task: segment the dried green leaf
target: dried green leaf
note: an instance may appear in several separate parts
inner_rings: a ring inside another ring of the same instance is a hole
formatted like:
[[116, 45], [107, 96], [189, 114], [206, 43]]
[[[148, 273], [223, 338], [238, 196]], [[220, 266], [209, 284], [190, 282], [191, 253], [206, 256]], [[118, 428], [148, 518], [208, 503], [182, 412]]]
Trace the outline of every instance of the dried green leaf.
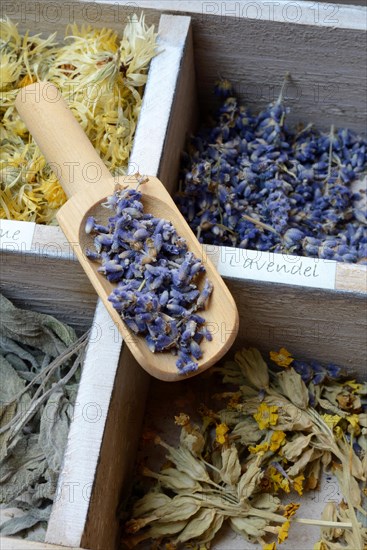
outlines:
[[189, 522], [184, 529], [175, 540], [176, 544], [186, 542], [201, 536], [209, 529], [214, 520], [216, 513], [214, 509], [202, 508]]
[[210, 478], [203, 463], [197, 457], [193, 456], [189, 450], [183, 447], [175, 448], [166, 443], [157, 436], [156, 442], [165, 448], [169, 451], [167, 458], [175, 464], [178, 470], [188, 474], [189, 476], [198, 481], [210, 481]]
[[309, 445], [313, 434], [310, 434], [306, 436], [302, 434], [297, 434], [292, 441], [287, 442], [283, 447], [282, 450], [283, 455], [290, 461], [294, 462]]
[[15, 517], [2, 524], [0, 530], [0, 534], [3, 536], [10, 536], [19, 534], [27, 529], [29, 529], [42, 522], [47, 522], [49, 518], [51, 511], [51, 504], [49, 506], [43, 509], [35, 509], [27, 512], [23, 515]]
[[221, 528], [223, 524], [224, 520], [224, 516], [217, 513], [214, 517], [214, 518], [207, 530], [199, 537], [198, 538], [196, 542], [199, 544], [205, 544], [210, 543]]
[[70, 426], [72, 412], [72, 408], [65, 396], [63, 390], [60, 389], [51, 394], [43, 410], [41, 417], [40, 426], [39, 443], [44, 452], [49, 468], [55, 472], [60, 471]]
[[201, 455], [205, 444], [205, 440], [202, 434], [197, 426], [190, 423], [182, 427], [180, 437], [180, 442], [182, 446], [187, 448], [193, 455], [197, 456]]
[[238, 481], [241, 474], [241, 466], [239, 461], [237, 449], [234, 444], [230, 446], [232, 447], [226, 448], [222, 447], [221, 458], [222, 456], [222, 467], [220, 471], [220, 475], [223, 482], [229, 485], [235, 485]]
[[309, 400], [308, 392], [307, 388], [300, 375], [291, 367], [290, 368], [278, 374], [277, 379], [281, 392], [297, 407], [303, 410], [307, 408]]
[[193, 493], [201, 490], [201, 485], [194, 478], [183, 472], [173, 468], [165, 468], [161, 473], [157, 473], [153, 472], [147, 468], [143, 468], [143, 475], [154, 478], [158, 480], [162, 486], [175, 491], [176, 492], [185, 491], [189, 491]]
[[250, 497], [258, 487], [260, 481], [264, 475], [264, 471], [261, 470], [260, 465], [262, 457], [257, 455], [252, 461], [248, 463], [248, 466], [246, 471], [241, 477], [238, 484], [237, 489], [238, 500], [242, 503]]
[[270, 512], [274, 512], [278, 509], [281, 502], [279, 498], [273, 494], [267, 493], [261, 493], [259, 494], [255, 494], [251, 499], [251, 507], [259, 509], [266, 510]]
[[140, 517], [149, 514], [162, 507], [167, 505], [171, 502], [171, 498], [165, 494], [160, 492], [150, 492], [145, 495], [140, 500], [135, 503], [134, 508], [134, 517]]
[[244, 537], [248, 539], [249, 537], [257, 539], [265, 535], [265, 528], [267, 525], [267, 520], [263, 518], [257, 517], [230, 517], [230, 524], [233, 530]]
[[241, 421], [238, 422], [232, 430], [231, 434], [235, 439], [239, 438], [240, 445], [249, 446], [256, 444], [263, 436], [263, 432], [259, 428], [257, 423], [253, 417], [248, 417]]
[[253, 347], [248, 349], [244, 349], [236, 353], [235, 358], [236, 361], [240, 366], [243, 375], [256, 389], [266, 389], [269, 385], [269, 379], [268, 368], [259, 351]]
[[1, 312], [0, 323], [0, 334], [14, 340], [41, 350], [52, 357], [56, 357], [77, 339], [75, 332], [72, 328], [60, 322], [52, 316], [15, 307], [13, 304], [2, 295], [0, 295], [0, 308]]
[[301, 472], [302, 472], [306, 465], [312, 460], [316, 458], [317, 458], [317, 452], [315, 449], [311, 448], [303, 452], [299, 459], [289, 468], [287, 469], [287, 473], [290, 477], [294, 477], [296, 476]]
[[189, 519], [197, 513], [201, 506], [197, 499], [193, 497], [189, 496], [183, 496], [177, 495], [172, 499], [170, 503], [160, 508], [157, 512], [160, 518], [164, 519], [165, 524], [166, 523], [178, 521], [185, 520]]

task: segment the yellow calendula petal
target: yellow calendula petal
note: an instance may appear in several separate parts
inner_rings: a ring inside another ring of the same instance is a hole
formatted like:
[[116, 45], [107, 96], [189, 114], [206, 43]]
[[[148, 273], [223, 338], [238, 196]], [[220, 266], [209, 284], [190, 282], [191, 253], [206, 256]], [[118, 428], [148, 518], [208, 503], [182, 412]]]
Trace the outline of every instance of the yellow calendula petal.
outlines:
[[278, 535], [278, 543], [282, 543], [283, 542], [288, 538], [288, 534], [290, 525], [290, 521], [287, 520], [286, 522], [281, 525]]
[[[147, 27], [143, 14], [139, 17], [133, 15], [129, 19], [121, 37], [112, 29], [97, 29], [90, 26], [69, 25], [65, 40], [59, 44], [55, 43], [56, 33], [44, 39], [39, 36], [20, 35], [16, 26], [8, 19], [0, 20], [0, 27], [3, 47], [0, 53], [0, 88], [2, 92], [0, 100], [1, 120], [0, 130], [2, 146], [0, 154], [2, 198], [0, 206], [0, 217], [4, 218], [42, 223], [55, 223], [55, 214], [67, 199], [51, 169], [45, 169], [45, 161], [13, 106], [19, 89], [38, 80], [50, 81], [58, 87], [98, 153], [114, 176], [125, 174], [142, 103], [142, 87], [146, 81], [150, 61], [157, 53], [157, 35], [152, 27]], [[28, 183], [33, 187], [26, 193], [20, 189]]]
[[290, 366], [294, 359], [291, 355], [286, 348], [282, 348], [278, 351], [280, 352], [271, 351], [270, 354], [270, 359], [274, 362], [279, 366], [286, 368]]
[[272, 543], [263, 545], [262, 550], [276, 550], [276, 543], [274, 542]]

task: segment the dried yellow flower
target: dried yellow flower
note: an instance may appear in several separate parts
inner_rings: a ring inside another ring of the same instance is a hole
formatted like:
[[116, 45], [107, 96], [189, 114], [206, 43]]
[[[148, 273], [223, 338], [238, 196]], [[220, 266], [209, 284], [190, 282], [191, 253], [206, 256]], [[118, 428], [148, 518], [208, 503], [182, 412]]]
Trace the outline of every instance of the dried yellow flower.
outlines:
[[271, 426], [275, 426], [277, 422], [278, 416], [277, 412], [279, 408], [275, 405], [269, 406], [264, 402], [259, 405], [257, 412], [253, 416], [258, 424], [259, 428], [263, 430]]
[[274, 542], [272, 543], [263, 545], [262, 550], [276, 550], [276, 543]]
[[286, 434], [282, 431], [275, 431], [277, 432], [273, 432], [270, 441], [270, 450], [274, 452], [278, 450], [282, 445], [284, 445], [286, 438]]
[[[134, 14], [129, 20], [120, 39], [115, 31], [106, 29], [94, 29], [89, 26], [70, 25], [66, 32], [65, 42], [59, 44], [55, 43], [56, 33], [45, 39], [38, 35], [20, 35], [15, 24], [8, 19], [0, 20], [1, 41], [0, 68], [1, 75], [0, 90], [0, 131], [2, 146], [0, 154], [0, 219], [4, 218], [50, 224], [55, 222], [56, 211], [64, 204], [66, 197], [55, 176], [51, 171], [15, 109], [14, 102], [19, 89], [33, 82], [44, 80], [52, 82], [58, 87], [98, 153], [114, 176], [122, 175], [126, 170], [142, 102], [142, 88], [146, 82], [149, 63], [157, 52], [155, 28], [147, 26], [143, 15], [139, 18]], [[34, 164], [37, 158], [42, 159], [43, 164]]]
[[282, 543], [283, 542], [288, 538], [288, 534], [290, 525], [290, 522], [287, 520], [286, 522], [282, 524], [279, 530], [278, 537], [278, 543]]
[[289, 519], [290, 518], [296, 513], [300, 506], [300, 504], [292, 503], [290, 503], [285, 507], [284, 516], [285, 517]]
[[303, 492], [303, 482], [305, 479], [305, 478], [304, 474], [300, 474], [300, 475], [293, 479], [292, 482], [293, 487], [296, 492], [301, 496], [302, 496]]
[[288, 351], [287, 349], [282, 347], [283, 348], [280, 348], [279, 352], [271, 351], [269, 355], [270, 355], [270, 359], [274, 362], [279, 366], [286, 368], [290, 366], [294, 359]]
[[255, 446], [249, 446], [248, 449], [252, 454], [263, 454], [269, 450], [270, 446], [269, 442], [265, 442], [267, 441], [264, 442], [259, 444]]
[[216, 441], [221, 445], [222, 445], [227, 441], [227, 437], [226, 434], [227, 434], [229, 430], [228, 426], [224, 423], [223, 423], [216, 425]]

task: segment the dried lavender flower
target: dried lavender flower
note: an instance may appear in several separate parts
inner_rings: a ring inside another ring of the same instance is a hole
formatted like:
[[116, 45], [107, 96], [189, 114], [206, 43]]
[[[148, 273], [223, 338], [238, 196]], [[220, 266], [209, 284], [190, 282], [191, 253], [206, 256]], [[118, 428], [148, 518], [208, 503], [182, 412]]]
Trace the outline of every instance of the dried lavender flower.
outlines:
[[232, 246], [249, 249], [330, 259], [351, 263], [367, 264], [367, 226], [361, 208], [361, 193], [366, 195], [367, 140], [350, 130], [333, 128], [326, 133], [316, 129], [312, 124], [296, 130], [287, 127], [286, 120], [289, 110], [284, 104], [281, 91], [279, 98], [256, 115], [240, 104], [229, 81], [220, 81], [214, 90], [221, 101], [213, 126], [202, 127], [197, 135], [193, 137], [183, 158], [179, 191], [176, 198], [178, 206], [201, 242], [209, 244]]
[[132, 189], [116, 190], [113, 197], [108, 199], [104, 206], [114, 212], [106, 227], [99, 225], [91, 215], [86, 221], [85, 231], [96, 235], [94, 239], [95, 251], [87, 250], [85, 255], [91, 260], [99, 261], [102, 265], [97, 269], [112, 283], [117, 283], [108, 299], [133, 333], [144, 335], [147, 345], [152, 352], [170, 351], [178, 356], [176, 365], [182, 375], [195, 371], [198, 367], [197, 361], [202, 355], [200, 344], [203, 339], [211, 340], [211, 336], [204, 324], [206, 320], [195, 312], [206, 308], [214, 286], [208, 279], [204, 280], [201, 291], [197, 283], [205, 272], [204, 264], [189, 251], [185, 240], [179, 236], [171, 223], [144, 212], [140, 191]]

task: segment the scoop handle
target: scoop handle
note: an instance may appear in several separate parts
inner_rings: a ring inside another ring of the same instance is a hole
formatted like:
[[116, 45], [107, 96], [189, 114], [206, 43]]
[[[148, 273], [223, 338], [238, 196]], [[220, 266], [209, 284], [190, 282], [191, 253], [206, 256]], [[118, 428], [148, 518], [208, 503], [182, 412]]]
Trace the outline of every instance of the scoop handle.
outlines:
[[78, 122], [64, 100], [59, 89], [50, 82], [37, 82], [20, 89], [15, 101], [15, 105], [21, 117], [47, 161], [51, 166], [62, 186], [68, 198], [85, 186], [96, 185], [102, 180], [113, 179], [109, 171], [99, 156]]

